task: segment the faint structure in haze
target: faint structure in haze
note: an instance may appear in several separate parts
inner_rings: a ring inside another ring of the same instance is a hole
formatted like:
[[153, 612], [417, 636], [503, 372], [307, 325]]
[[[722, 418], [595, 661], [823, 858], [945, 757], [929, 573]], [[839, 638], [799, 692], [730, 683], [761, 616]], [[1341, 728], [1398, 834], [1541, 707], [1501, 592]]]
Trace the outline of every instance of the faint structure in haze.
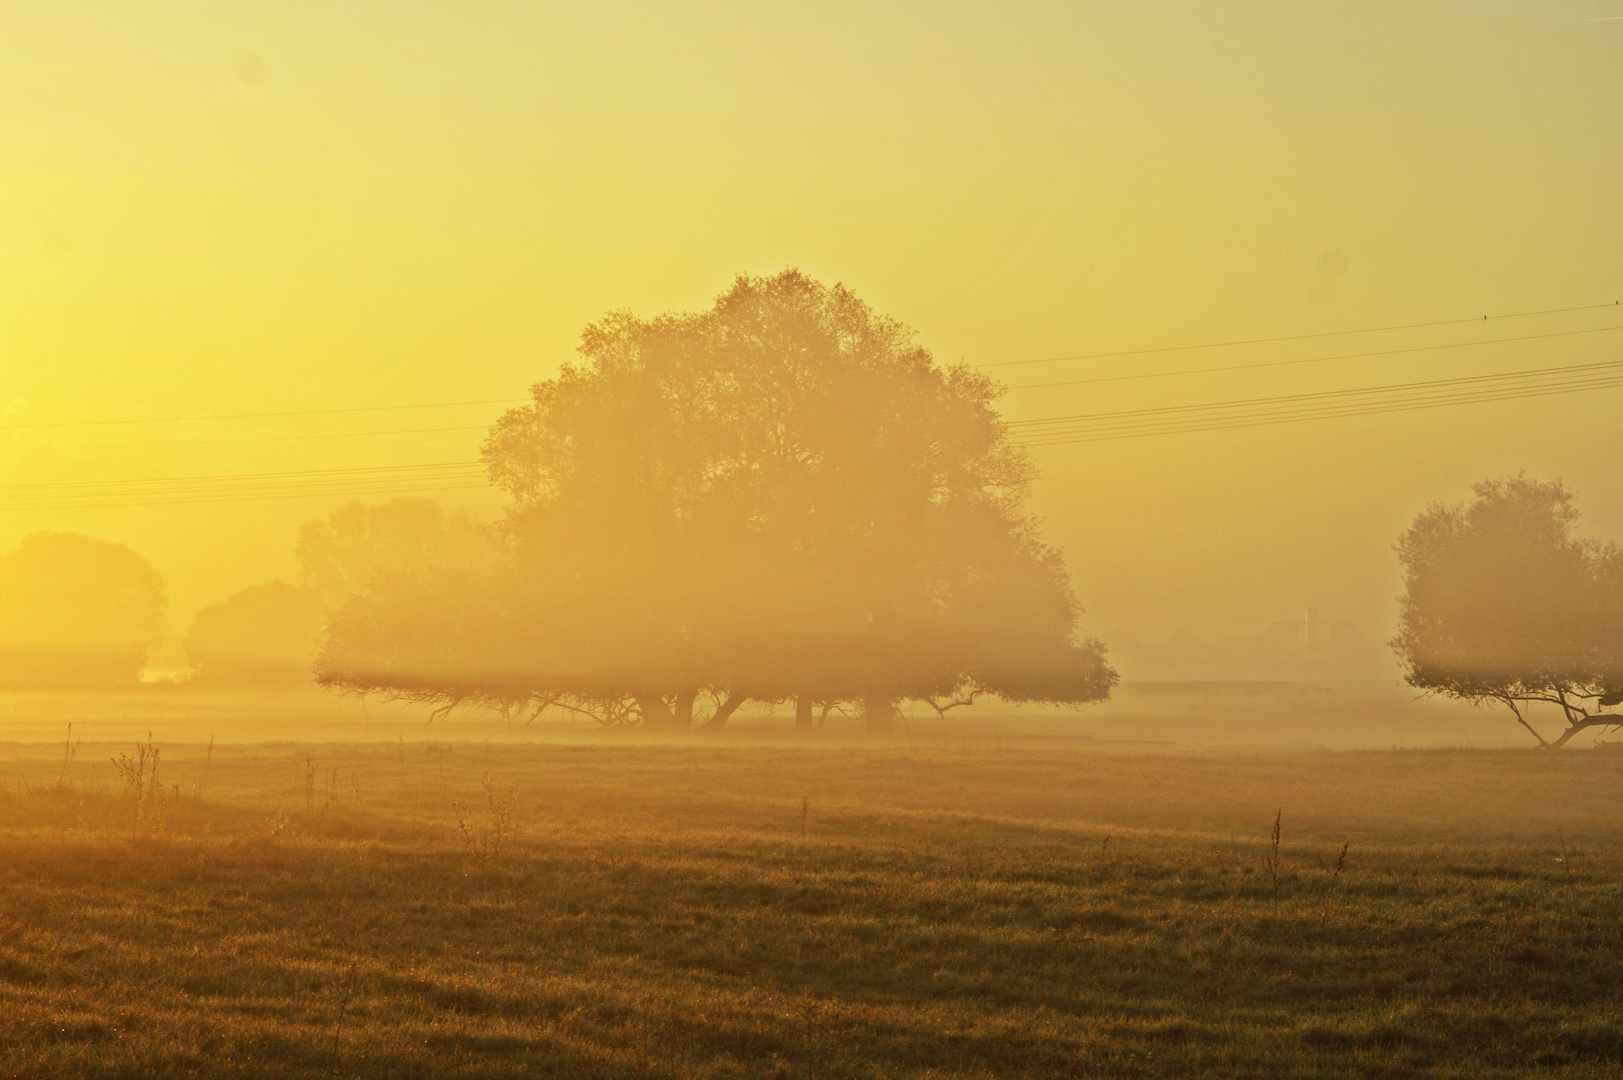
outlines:
[[299, 565], [298, 585], [312, 593], [325, 610], [335, 609], [372, 585], [378, 576], [480, 566], [489, 558], [489, 536], [462, 512], [448, 513], [433, 500], [397, 498], [385, 503], [366, 504], [356, 501], [324, 518], [307, 523], [301, 529], [295, 551]]
[[1025, 505], [1033, 468], [993, 405], [1001, 388], [965, 366], [939, 367], [904, 327], [873, 312], [849, 292], [788, 271], [770, 278], [739, 277], [708, 311], [643, 319], [622, 311], [584, 329], [579, 361], [533, 387], [533, 404], [510, 412], [494, 426], [483, 451], [493, 481], [514, 499], [499, 533], [502, 556], [488, 571], [448, 566], [377, 576], [332, 615], [318, 667], [327, 686], [453, 705], [461, 702], [573, 711], [607, 723], [721, 726], [745, 701], [796, 702], [797, 723], [806, 726], [835, 706], [860, 707], [870, 728], [887, 728], [900, 699], [919, 700], [942, 712], [989, 692], [1011, 701], [1078, 703], [1106, 698], [1116, 679], [1100, 642], [1077, 637], [1078, 607], [1060, 553], [1042, 543]]

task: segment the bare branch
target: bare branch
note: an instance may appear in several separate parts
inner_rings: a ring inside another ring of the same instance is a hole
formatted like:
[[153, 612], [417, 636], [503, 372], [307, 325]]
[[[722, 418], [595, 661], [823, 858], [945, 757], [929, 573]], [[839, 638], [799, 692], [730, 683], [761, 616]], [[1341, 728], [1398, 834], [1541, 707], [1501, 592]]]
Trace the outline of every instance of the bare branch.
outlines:
[[940, 719], [944, 719], [947, 712], [960, 706], [973, 705], [975, 698], [980, 691], [976, 690], [970, 692], [966, 698], [953, 700], [943, 703], [928, 697], [921, 699], [935, 711]]
[[1555, 749], [1562, 747], [1575, 735], [1581, 731], [1591, 727], [1599, 727], [1612, 728], [1623, 727], [1623, 714], [1595, 714], [1586, 717], [1570, 726], [1557, 740], [1550, 744], [1550, 748]]
[[447, 703], [430, 712], [428, 723], [432, 723], [444, 719], [459, 705], [463, 702], [465, 695], [454, 695]]
[[1568, 688], [1562, 685], [1556, 685], [1555, 690], [1556, 696], [1569, 724], [1575, 724], [1579, 718], [1588, 715], [1587, 711], [1569, 703], [1567, 698]]
[[1526, 721], [1516, 703], [1516, 699], [1508, 695], [1493, 695], [1499, 700], [1508, 706], [1517, 720], [1538, 742], [1541, 747], [1549, 747], [1549, 743]]

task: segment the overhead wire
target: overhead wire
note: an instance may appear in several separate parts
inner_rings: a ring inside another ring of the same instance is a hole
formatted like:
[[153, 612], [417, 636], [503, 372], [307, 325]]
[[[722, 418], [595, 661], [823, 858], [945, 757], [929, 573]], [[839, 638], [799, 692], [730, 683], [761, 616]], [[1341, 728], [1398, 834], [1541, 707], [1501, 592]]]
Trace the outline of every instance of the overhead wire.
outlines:
[[520, 403], [529, 400], [525, 398], [508, 398], [377, 406], [354, 407], [245, 413], [74, 421], [0, 426], [0, 430], [29, 430], [53, 428], [177, 422], [197, 422], [244, 419], [273, 418], [456, 407], [479, 405]]
[[90, 501], [14, 505], [0, 503], [0, 509], [11, 511], [32, 510], [96, 509], [187, 505], [209, 503], [343, 497], [373, 497], [387, 495], [426, 494], [453, 491], [490, 490], [488, 483], [476, 484], [442, 485], [433, 486], [409, 485], [392, 487], [358, 486], [351, 489], [334, 489], [315, 491], [279, 491], [245, 494], [159, 499], [106, 499]]
[[1623, 330], [1623, 324], [1540, 334], [1369, 351], [1364, 352], [1210, 367], [1092, 377], [1084, 379], [1018, 385], [1007, 388], [1013, 391], [1203, 374], [1284, 367], [1338, 360], [1357, 359], [1445, 350], [1610, 332]]
[[[1277, 424], [1562, 394], [1623, 386], [1623, 360], [1327, 391], [1010, 421], [1011, 435], [1030, 446], [1042, 446]], [[0, 487], [0, 510], [175, 505], [191, 503], [480, 489], [488, 484], [460, 484], [481, 472], [480, 461], [461, 461], [409, 465], [7, 485]], [[1277, 361], [1108, 376], [1015, 386], [1019, 390], [1256, 369], [1508, 343], [1623, 330], [1621, 325]], [[982, 367], [1127, 356], [1310, 339], [1586, 311], [1619, 306], [1616, 302], [1378, 327], [1006, 362]], [[430, 428], [300, 434], [61, 447], [0, 448], [0, 452], [15, 453], [239, 444], [486, 430], [484, 424]], [[515, 403], [529, 399], [515, 398], [414, 404], [6, 426], [1, 431], [127, 424], [306, 416]]]
[[[1327, 391], [1031, 419], [1008, 424], [1017, 440], [1034, 447], [1271, 425], [1311, 420], [1410, 411], [1623, 387], [1623, 359], [1601, 362]], [[489, 485], [454, 483], [475, 476], [482, 465], [476, 460], [417, 465], [176, 477], [0, 486], [0, 509], [34, 509], [174, 505], [189, 503], [480, 489]]]
[[451, 490], [462, 481], [481, 476], [484, 465], [477, 460], [406, 465], [251, 473], [238, 473], [0, 485], [0, 506], [7, 509], [82, 508], [86, 506], [161, 505], [188, 502], [386, 493], [414, 490]]
[[992, 368], [1080, 360], [1102, 359], [1227, 347], [1319, 339], [1331, 337], [1456, 325], [1594, 310], [1623, 306], [1623, 302], [1616, 300], [1609, 304], [1602, 303], [1482, 316], [1289, 335], [1154, 347], [986, 363], [972, 366], [983, 368]]
[[1032, 446], [1066, 445], [1075, 443], [1275, 425], [1286, 423], [1401, 412], [1483, 402], [1516, 400], [1623, 386], [1623, 375], [1608, 379], [1578, 380], [1564, 384], [1519, 388], [1506, 388], [1369, 403], [1358, 403], [1331, 407], [1289, 409], [1242, 417], [1210, 417], [1077, 432], [1055, 433], [1021, 440]]
[[0, 448], [0, 453], [72, 452], [94, 450], [225, 445], [252, 443], [298, 441], [319, 439], [350, 438], [488, 430], [489, 425], [464, 425], [437, 428], [325, 433], [311, 433], [291, 435], [242, 437], [236, 438], [192, 440], [169, 440], [156, 442], [113, 444], [94, 444], [71, 446], [43, 446]]
[[1398, 411], [1602, 389], [1623, 385], [1623, 359], [1603, 362], [1326, 391], [1161, 407], [1056, 416], [1009, 422], [1015, 438], [1030, 445], [1051, 445], [1191, 431], [1209, 430]]
[[325, 469], [190, 475], [184, 476], [136, 479], [113, 479], [22, 484], [18, 485], [0, 485], [0, 492], [24, 488], [59, 487], [78, 488], [147, 483], [172, 483], [198, 481], [228, 481], [315, 477], [434, 469], [461, 468], [482, 465], [478, 459], [445, 462], [376, 466], [329, 468]]

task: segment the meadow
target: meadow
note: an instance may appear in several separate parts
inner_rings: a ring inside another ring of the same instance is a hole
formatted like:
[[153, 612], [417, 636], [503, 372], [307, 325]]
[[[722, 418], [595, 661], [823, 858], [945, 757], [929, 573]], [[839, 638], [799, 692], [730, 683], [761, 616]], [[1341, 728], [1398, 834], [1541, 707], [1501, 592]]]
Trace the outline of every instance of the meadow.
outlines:
[[440, 740], [242, 745], [157, 744], [157, 779], [133, 742], [0, 744], [0, 1076], [686, 1077], [1618, 1076], [1623, 1073], [1623, 755], [1609, 750], [1169, 752], [772, 739], [466, 742]]

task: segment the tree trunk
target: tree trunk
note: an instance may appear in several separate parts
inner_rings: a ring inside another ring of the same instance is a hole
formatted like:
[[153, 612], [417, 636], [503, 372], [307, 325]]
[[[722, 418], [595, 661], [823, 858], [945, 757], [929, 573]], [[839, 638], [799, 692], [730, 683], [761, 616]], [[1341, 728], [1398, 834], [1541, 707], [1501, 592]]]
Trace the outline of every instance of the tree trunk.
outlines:
[[675, 716], [658, 694], [637, 694], [634, 699], [642, 715], [645, 727], [670, 727], [675, 725]]
[[808, 732], [813, 730], [813, 703], [808, 695], [802, 694], [797, 697], [795, 724], [795, 731], [800, 732]]
[[727, 699], [719, 704], [715, 712], [703, 725], [707, 729], [719, 729], [723, 727], [734, 712], [747, 700], [747, 695], [740, 693], [729, 694]]
[[864, 695], [863, 708], [865, 730], [871, 733], [888, 733], [894, 729], [895, 709], [891, 698], [870, 693]]
[[675, 725], [681, 727], [691, 727], [693, 719], [693, 707], [698, 693], [697, 688], [682, 690], [677, 696], [673, 719]]

